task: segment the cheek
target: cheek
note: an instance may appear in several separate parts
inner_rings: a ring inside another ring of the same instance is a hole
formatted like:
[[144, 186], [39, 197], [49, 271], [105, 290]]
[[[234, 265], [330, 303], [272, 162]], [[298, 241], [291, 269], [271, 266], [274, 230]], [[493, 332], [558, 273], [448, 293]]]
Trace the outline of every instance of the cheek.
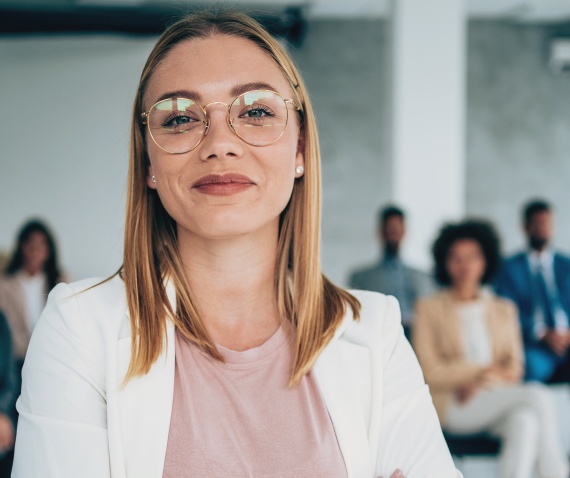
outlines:
[[289, 149], [285, 151], [280, 151], [268, 156], [263, 162], [264, 175], [266, 179], [266, 194], [272, 202], [277, 202], [284, 208], [288, 202], [293, 190], [295, 181], [295, 153]]
[[478, 258], [476, 262], [476, 264], [475, 268], [477, 272], [477, 276], [478, 275], [482, 276], [484, 274], [486, 267], [486, 261], [482, 258]]

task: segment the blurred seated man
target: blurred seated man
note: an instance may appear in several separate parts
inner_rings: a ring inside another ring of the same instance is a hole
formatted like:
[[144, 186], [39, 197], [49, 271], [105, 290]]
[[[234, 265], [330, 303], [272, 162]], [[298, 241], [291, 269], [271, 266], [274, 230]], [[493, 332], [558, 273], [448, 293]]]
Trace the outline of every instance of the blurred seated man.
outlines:
[[499, 460], [499, 478], [532, 478], [536, 469], [540, 478], [568, 478], [568, 462], [559, 442], [559, 432], [552, 398], [543, 384], [520, 384], [523, 371], [522, 340], [515, 306], [509, 301], [498, 297], [483, 286], [492, 280], [500, 262], [498, 237], [490, 225], [483, 222], [470, 221], [444, 226], [433, 248], [437, 281], [446, 288], [436, 295], [420, 300], [417, 305], [413, 334], [413, 344], [443, 427], [455, 435], [467, 435], [483, 432], [492, 433], [503, 440]]
[[15, 434], [14, 419], [15, 411], [14, 406], [18, 392], [18, 383], [15, 376], [15, 370], [12, 358], [12, 351], [10, 331], [4, 316], [0, 311], [0, 478], [7, 478], [10, 476], [12, 456], [10, 452], [13, 450]]
[[569, 329], [570, 305], [570, 259], [555, 250], [552, 245], [553, 231], [553, 215], [552, 208], [546, 201], [532, 201], [524, 208], [523, 221], [528, 243], [528, 250], [515, 255], [504, 262], [496, 283], [496, 289], [499, 294], [511, 299], [517, 305], [523, 333], [526, 359], [526, 367], [525, 376], [527, 380], [549, 383], [570, 382], [570, 333]]
[[417, 299], [434, 291], [433, 283], [429, 275], [406, 265], [400, 257], [401, 246], [405, 235], [405, 216], [402, 210], [393, 206], [389, 206], [378, 212], [378, 238], [383, 246], [383, 257], [374, 265], [353, 272], [349, 280], [349, 286], [354, 289], [374, 291], [395, 296], [400, 304], [403, 325], [406, 336], [410, 338], [410, 330], [414, 305]]

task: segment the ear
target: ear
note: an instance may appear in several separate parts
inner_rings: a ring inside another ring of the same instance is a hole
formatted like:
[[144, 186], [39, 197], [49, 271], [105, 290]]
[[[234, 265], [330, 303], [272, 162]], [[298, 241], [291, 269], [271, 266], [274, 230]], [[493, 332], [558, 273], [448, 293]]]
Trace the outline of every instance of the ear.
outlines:
[[157, 188], [156, 181], [155, 183], [152, 179], [154, 176], [153, 169], [152, 165], [149, 164], [147, 172], [146, 182], [148, 187], [156, 190]]

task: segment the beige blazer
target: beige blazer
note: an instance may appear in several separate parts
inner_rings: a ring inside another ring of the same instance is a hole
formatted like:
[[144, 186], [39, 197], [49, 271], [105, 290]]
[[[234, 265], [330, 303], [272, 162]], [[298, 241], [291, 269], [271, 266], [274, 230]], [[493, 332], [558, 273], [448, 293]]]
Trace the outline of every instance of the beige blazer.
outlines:
[[[466, 362], [459, 317], [455, 310], [456, 303], [449, 292], [443, 292], [419, 301], [416, 306], [412, 343], [423, 370], [426, 382], [429, 386], [440, 421], [444, 424], [449, 403], [458, 389], [475, 381], [478, 374], [486, 367]], [[509, 369], [514, 376], [521, 377], [523, 372], [523, 353], [522, 340], [516, 308], [510, 301], [491, 295], [484, 299], [487, 303], [487, 325], [492, 344], [493, 364]]]
[[4, 313], [11, 331], [12, 337], [14, 357], [19, 360], [23, 360], [27, 350], [31, 333], [26, 316], [26, 308], [23, 290], [21, 285], [16, 276], [5, 276], [0, 279], [0, 308]]

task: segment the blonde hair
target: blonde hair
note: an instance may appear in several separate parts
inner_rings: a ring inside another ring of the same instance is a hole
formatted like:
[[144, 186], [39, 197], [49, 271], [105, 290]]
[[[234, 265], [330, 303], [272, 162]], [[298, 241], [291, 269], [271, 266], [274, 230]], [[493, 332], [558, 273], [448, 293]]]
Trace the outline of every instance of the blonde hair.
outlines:
[[[124, 251], [124, 261], [121, 274], [125, 283], [132, 330], [132, 353], [126, 381], [135, 376], [146, 374], [162, 352], [166, 342], [166, 320], [172, 320], [180, 333], [202, 350], [219, 360], [223, 360], [198, 313], [182, 265], [177, 246], [176, 224], [163, 207], [155, 190], [148, 188], [146, 183], [149, 161], [146, 153], [144, 127], [140, 121], [146, 89], [153, 72], [173, 47], [183, 41], [219, 34], [225, 34], [250, 40], [273, 58], [291, 84], [302, 107], [299, 123], [304, 138], [305, 175], [297, 180], [289, 203], [281, 215], [275, 281], [278, 309], [281, 317], [290, 321], [294, 329], [294, 361], [290, 384], [295, 384], [311, 369], [320, 352], [330, 341], [345, 315], [348, 303], [356, 320], [359, 316], [360, 304], [352, 295], [334, 285], [322, 274], [320, 266], [320, 227], [321, 187], [320, 154], [315, 120], [305, 87], [293, 63], [279, 43], [256, 21], [241, 13], [217, 12], [204, 12], [191, 15], [176, 22], [163, 33], [150, 55], [143, 70], [133, 110]], [[167, 278], [174, 283], [177, 297], [175, 312], [167, 297], [165, 283]]]

